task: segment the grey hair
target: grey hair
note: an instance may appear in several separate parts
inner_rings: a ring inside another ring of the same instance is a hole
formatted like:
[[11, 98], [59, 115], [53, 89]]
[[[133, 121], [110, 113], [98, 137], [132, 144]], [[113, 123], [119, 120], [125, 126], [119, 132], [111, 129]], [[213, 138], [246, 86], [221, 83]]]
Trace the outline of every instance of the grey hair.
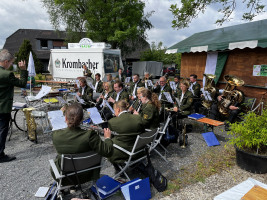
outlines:
[[165, 82], [167, 80], [165, 76], [163, 76], [159, 78], [163, 78]]
[[149, 74], [149, 72], [144, 72], [144, 76], [146, 74]]
[[14, 57], [7, 49], [3, 49], [0, 53], [0, 62], [2, 62], [6, 60], [10, 61], [14, 59]]

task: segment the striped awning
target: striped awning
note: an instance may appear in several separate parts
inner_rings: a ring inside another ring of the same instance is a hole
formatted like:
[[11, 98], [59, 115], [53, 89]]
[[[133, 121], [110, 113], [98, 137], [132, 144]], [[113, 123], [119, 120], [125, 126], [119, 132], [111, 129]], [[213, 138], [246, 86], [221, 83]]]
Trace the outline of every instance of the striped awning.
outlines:
[[257, 21], [238, 25], [217, 29], [212, 30], [198, 33], [196, 33], [184, 40], [172, 46], [167, 49], [166, 53], [175, 53], [180, 52], [178, 53], [200, 52], [217, 51], [232, 50], [237, 48], [239, 49], [250, 48], [252, 49], [258, 47], [267, 48], [267, 20], [260, 20], [262, 21]]

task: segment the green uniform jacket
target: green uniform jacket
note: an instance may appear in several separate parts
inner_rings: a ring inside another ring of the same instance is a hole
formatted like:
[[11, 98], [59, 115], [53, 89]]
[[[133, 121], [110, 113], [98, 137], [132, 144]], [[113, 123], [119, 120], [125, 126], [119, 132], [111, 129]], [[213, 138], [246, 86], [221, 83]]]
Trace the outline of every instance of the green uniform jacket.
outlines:
[[[200, 91], [201, 87], [199, 83], [196, 82], [193, 86], [193, 88], [192, 88], [194, 93], [194, 95], [193, 93], [194, 98], [200, 98]], [[191, 83], [190, 84], [191, 86]]]
[[142, 106], [141, 110], [140, 115], [142, 119], [142, 123], [146, 129], [154, 129], [159, 127], [159, 110], [150, 102], [147, 103], [142, 105]]
[[[128, 102], [129, 102], [129, 96], [127, 92], [123, 90], [120, 94], [119, 97], [118, 102], [120, 100], [124, 100]], [[114, 91], [112, 95], [111, 96], [115, 101], [116, 99], [117, 95], [118, 94]]]
[[161, 92], [162, 92], [162, 96], [161, 94], [161, 100], [160, 100], [162, 105], [165, 105], [167, 107], [172, 107], [173, 104], [172, 104], [168, 102], [167, 101], [167, 100], [164, 94], [163, 93], [164, 92], [169, 92], [172, 97], [172, 90], [170, 86], [166, 84], [165, 83], [165, 88], [164, 86], [163, 91], [161, 91], [161, 88], [159, 84], [154, 90], [153, 88], [153, 92], [157, 94], [159, 97]]
[[[102, 93], [104, 89], [103, 86], [103, 82], [100, 80], [98, 83], [96, 90], [96, 93]], [[96, 80], [94, 80], [93, 83], [94, 87], [96, 84]]]
[[124, 75], [121, 76], [121, 79], [119, 79], [119, 75], [118, 75], [114, 78], [118, 80], [119, 80], [124, 83], [125, 81], [126, 76]]
[[[95, 151], [101, 155], [107, 157], [111, 156], [113, 151], [113, 143], [111, 139], [107, 139], [104, 141], [102, 141], [98, 134], [94, 131], [88, 130], [84, 130], [79, 127], [74, 128], [68, 128], [60, 130], [53, 132], [52, 136], [52, 140], [58, 155], [55, 160], [55, 163], [58, 169], [60, 169], [61, 163], [61, 154], [76, 154], [83, 153], [91, 151]], [[79, 177], [81, 183], [87, 182], [91, 180], [95, 180], [99, 177], [100, 169], [95, 170], [84, 173], [82, 173]], [[63, 185], [68, 185], [72, 182], [66, 179], [65, 179], [63, 181]], [[76, 178], [71, 176], [71, 180], [77, 183]], [[53, 172], [52, 175], [54, 177]]]
[[12, 109], [14, 93], [14, 86], [22, 88], [25, 88], [27, 83], [28, 73], [29, 72], [25, 70], [21, 70], [20, 77], [20, 79], [16, 78], [13, 72], [6, 70], [2, 67], [0, 65], [0, 113], [11, 113]]
[[[188, 90], [187, 90], [183, 97], [181, 104], [179, 108], [180, 111], [182, 111], [182, 115], [189, 115], [191, 112], [191, 108], [193, 105], [193, 94]], [[182, 96], [182, 91], [178, 91], [177, 96], [176, 96], [180, 102], [181, 94]]]
[[[113, 118], [108, 121], [108, 126], [111, 131], [116, 131], [119, 135], [114, 136], [112, 139], [113, 143], [124, 148], [129, 151], [131, 151], [137, 136], [143, 132], [144, 132], [144, 129], [142, 125], [142, 121], [140, 116], [139, 115], [135, 115], [128, 113], [121, 113], [121, 115], [117, 117]], [[128, 155], [119, 150], [115, 148], [114, 149], [112, 156], [109, 158], [110, 162], [115, 163], [121, 163], [125, 161], [128, 157]]]
[[[128, 92], [130, 93], [128, 94], [132, 96], [134, 94], [132, 94], [134, 90], [135, 84], [133, 81], [131, 84]], [[137, 89], [140, 87], [145, 87], [145, 84], [141, 82], [143, 81], [139, 80], [139, 83], [138, 81], [137, 86], [135, 92], [135, 97], [137, 94]]]
[[[91, 105], [90, 101], [93, 101], [93, 89], [87, 85], [86, 85], [84, 90], [84, 94], [80, 97], [85, 101], [85, 103], [89, 108]], [[79, 93], [82, 93], [82, 89], [80, 86], [79, 91]]]

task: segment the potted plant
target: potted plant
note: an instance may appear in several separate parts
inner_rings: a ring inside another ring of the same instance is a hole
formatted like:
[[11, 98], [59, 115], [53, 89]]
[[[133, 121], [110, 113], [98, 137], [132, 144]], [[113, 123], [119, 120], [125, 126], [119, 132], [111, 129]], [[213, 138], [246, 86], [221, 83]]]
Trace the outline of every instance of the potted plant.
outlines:
[[231, 125], [231, 130], [227, 134], [231, 135], [230, 140], [229, 138], [229, 143], [235, 145], [236, 149], [236, 157], [237, 165], [243, 169], [255, 173], [267, 173], [267, 109], [263, 109], [262, 115], [257, 115], [253, 112], [249, 112], [248, 114], [244, 115], [244, 120], [241, 122], [237, 122]]

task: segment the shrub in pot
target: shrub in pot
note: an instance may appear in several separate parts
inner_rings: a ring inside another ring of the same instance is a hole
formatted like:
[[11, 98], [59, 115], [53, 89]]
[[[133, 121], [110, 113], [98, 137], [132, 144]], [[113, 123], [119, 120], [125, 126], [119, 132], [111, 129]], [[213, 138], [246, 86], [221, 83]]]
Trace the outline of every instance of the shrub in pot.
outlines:
[[237, 165], [243, 169], [255, 173], [267, 173], [267, 109], [263, 109], [262, 115], [257, 115], [253, 112], [249, 112], [248, 114], [244, 115], [244, 119], [242, 122], [231, 124], [231, 131], [226, 134], [231, 134], [230, 140], [229, 138], [229, 143], [235, 145], [236, 149], [236, 157]]

